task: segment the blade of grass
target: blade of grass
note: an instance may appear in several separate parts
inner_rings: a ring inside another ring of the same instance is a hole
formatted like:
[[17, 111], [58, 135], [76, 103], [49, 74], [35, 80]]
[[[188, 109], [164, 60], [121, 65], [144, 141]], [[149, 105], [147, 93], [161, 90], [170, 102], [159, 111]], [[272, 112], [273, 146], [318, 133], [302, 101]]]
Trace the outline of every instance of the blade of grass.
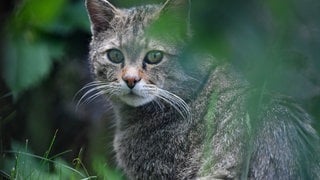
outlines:
[[9, 179], [10, 179], [10, 175], [9, 174], [2, 170], [0, 170], [0, 178]]
[[11, 169], [10, 176], [12, 179], [17, 179], [17, 172], [18, 172], [17, 168], [18, 168], [19, 154], [15, 156], [15, 163], [13, 168]]
[[48, 159], [52, 160], [58, 158], [58, 157], [68, 153], [72, 152], [72, 150], [68, 150], [64, 151], [53, 156]]
[[75, 163], [75, 168], [77, 169], [82, 168], [87, 176], [89, 176], [89, 174], [86, 168], [81, 159], [82, 159], [83, 148], [81, 148], [78, 154], [78, 157], [77, 158], [73, 160], [74, 165]]
[[[63, 167], [79, 175], [84, 178], [87, 178], [86, 175], [85, 175], [79, 171], [62, 163], [46, 158], [36, 155], [24, 152], [9, 151], [5, 151], [5, 153], [10, 153], [14, 154], [23, 155], [31, 157], [45, 161], [51, 162], [52, 163], [57, 164], [62, 167]], [[15, 164], [15, 169], [17, 165], [18, 164]], [[14, 177], [16, 177], [15, 175]]]
[[50, 153], [52, 149], [54, 143], [56, 139], [58, 131], [58, 128], [55, 132], [55, 133], [52, 139], [48, 150], [45, 152], [44, 157], [44, 158], [48, 159]]

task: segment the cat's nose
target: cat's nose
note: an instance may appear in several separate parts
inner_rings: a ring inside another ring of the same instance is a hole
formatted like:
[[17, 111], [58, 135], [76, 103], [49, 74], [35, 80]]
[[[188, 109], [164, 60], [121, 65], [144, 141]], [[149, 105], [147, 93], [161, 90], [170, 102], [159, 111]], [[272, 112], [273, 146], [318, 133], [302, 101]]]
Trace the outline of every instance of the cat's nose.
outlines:
[[141, 79], [139, 76], [124, 76], [122, 77], [123, 81], [125, 81], [127, 85], [130, 89], [133, 89], [135, 86]]

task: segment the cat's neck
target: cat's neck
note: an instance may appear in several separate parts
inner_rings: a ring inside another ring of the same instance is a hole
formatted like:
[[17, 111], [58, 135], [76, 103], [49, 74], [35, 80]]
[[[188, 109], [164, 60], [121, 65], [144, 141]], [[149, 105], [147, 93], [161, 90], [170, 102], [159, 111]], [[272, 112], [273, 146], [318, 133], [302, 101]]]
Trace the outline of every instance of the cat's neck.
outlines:
[[166, 179], [174, 177], [173, 179], [178, 179], [179, 174], [175, 172], [182, 172], [187, 164], [187, 158], [186, 157], [189, 153], [190, 141], [189, 143], [188, 135], [193, 126], [171, 107], [165, 104], [162, 107], [157, 105], [148, 105], [137, 107], [132, 107], [122, 104], [114, 104], [117, 117], [117, 127], [114, 139], [114, 148], [115, 148], [118, 165], [123, 168], [130, 179], [151, 179], [161, 177], [161, 179]]

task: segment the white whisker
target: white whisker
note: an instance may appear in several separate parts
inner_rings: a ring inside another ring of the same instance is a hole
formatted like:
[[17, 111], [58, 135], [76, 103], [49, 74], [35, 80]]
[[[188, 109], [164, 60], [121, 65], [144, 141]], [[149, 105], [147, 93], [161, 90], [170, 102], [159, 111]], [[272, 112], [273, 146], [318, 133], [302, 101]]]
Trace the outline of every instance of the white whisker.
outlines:
[[76, 110], [78, 110], [78, 109], [81, 105], [90, 103], [91, 102], [98, 97], [105, 94], [108, 94], [108, 99], [117, 91], [118, 87], [116, 84], [111, 83], [107, 83], [98, 81], [94, 81], [87, 84], [82, 88], [79, 90], [75, 96], [78, 96], [79, 93], [83, 91], [87, 91], [79, 98], [78, 103], [76, 105]]
[[165, 93], [162, 93], [157, 96], [169, 104], [176, 109], [181, 116], [185, 119], [188, 119], [190, 115], [190, 112], [188, 106], [182, 99], [177, 96], [172, 96], [171, 94], [169, 95]]
[[88, 83], [78, 91], [77, 92], [74, 96], [73, 100], [75, 100], [78, 95], [83, 91], [86, 89], [100, 85], [106, 85], [106, 83], [99, 81], [95, 81]]
[[164, 112], [164, 107], [162, 103], [160, 103], [162, 102], [157, 99], [156, 99], [151, 103], [155, 104], [154, 107], [155, 105], [158, 106], [161, 112]]
[[191, 117], [191, 113], [189, 107], [185, 101], [178, 96], [170, 92], [159, 88], [153, 85], [145, 85], [144, 88], [144, 93], [149, 94], [151, 94], [157, 97], [167, 103], [171, 106], [185, 119], [190, 119]]
[[98, 97], [106, 93], [107, 92], [101, 91], [99, 91], [94, 94], [85, 99], [80, 105], [84, 104], [88, 104]]
[[[96, 87], [93, 88], [84, 93], [78, 101], [77, 106], [76, 104], [76, 109], [78, 109], [78, 107], [79, 107], [84, 104], [85, 104], [87, 100], [86, 100], [88, 95], [92, 93], [93, 92], [97, 91], [99, 89]], [[91, 97], [93, 96], [89, 96], [89, 98]]]

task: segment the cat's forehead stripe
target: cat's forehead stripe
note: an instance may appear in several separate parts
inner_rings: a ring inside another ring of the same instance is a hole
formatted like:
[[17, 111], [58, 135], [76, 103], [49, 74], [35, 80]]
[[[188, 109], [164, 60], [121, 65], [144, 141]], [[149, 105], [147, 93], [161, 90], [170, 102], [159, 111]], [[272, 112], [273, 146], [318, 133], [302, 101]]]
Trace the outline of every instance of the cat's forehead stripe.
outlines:
[[127, 34], [129, 31], [132, 36], [137, 36], [142, 33], [145, 27], [150, 22], [148, 22], [154, 18], [155, 11], [155, 7], [157, 6], [142, 6], [144, 7], [139, 7], [126, 10], [126, 15], [125, 20], [123, 25], [126, 30]]

